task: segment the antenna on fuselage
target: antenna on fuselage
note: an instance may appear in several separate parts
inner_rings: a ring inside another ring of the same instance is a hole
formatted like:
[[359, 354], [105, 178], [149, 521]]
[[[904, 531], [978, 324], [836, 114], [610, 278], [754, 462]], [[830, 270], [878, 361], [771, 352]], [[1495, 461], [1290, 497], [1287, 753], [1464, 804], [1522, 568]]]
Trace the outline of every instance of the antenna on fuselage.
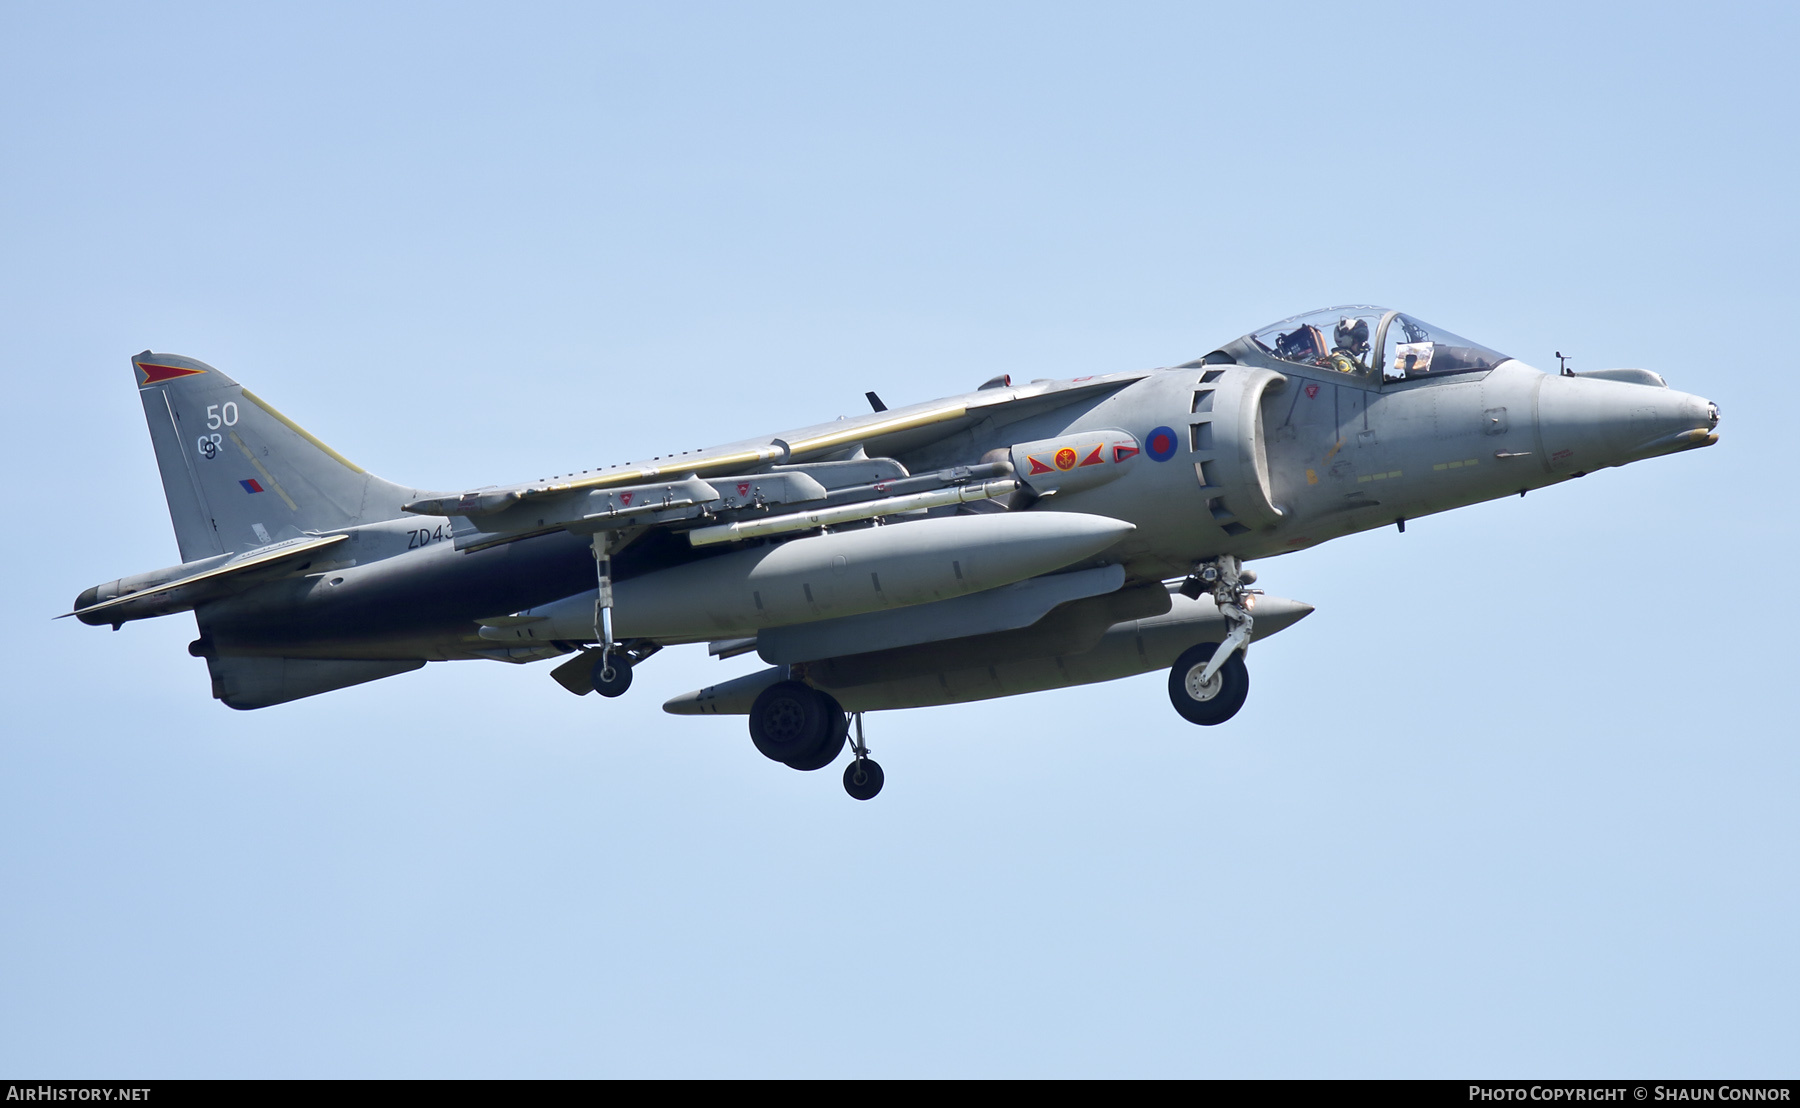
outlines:
[[1574, 372], [1570, 370], [1566, 364], [1569, 356], [1564, 355], [1560, 351], [1556, 351], [1554, 355], [1558, 358], [1559, 364], [1560, 375], [1566, 377], [1571, 377], [1575, 376]]

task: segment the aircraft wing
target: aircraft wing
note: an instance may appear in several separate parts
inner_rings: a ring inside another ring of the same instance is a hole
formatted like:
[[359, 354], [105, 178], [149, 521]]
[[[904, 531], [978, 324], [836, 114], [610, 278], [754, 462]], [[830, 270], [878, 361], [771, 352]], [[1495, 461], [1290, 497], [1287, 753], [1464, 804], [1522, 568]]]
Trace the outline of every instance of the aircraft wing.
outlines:
[[[75, 617], [91, 625], [122, 622], [191, 610], [199, 605], [288, 572], [303, 563], [313, 561], [322, 552], [349, 539], [348, 533], [294, 538], [240, 554], [219, 556], [98, 586], [82, 594], [74, 611], [55, 618]], [[102, 598], [103, 591], [113, 594]]]
[[848, 485], [877, 486], [911, 476], [890, 457], [948, 436], [1001, 413], [1012, 420], [1114, 391], [1148, 375], [1145, 371], [1065, 381], [1042, 381], [1022, 386], [1003, 385], [904, 408], [876, 412], [717, 447], [518, 484], [421, 499], [404, 506], [414, 514], [461, 517], [455, 541], [457, 549], [476, 549], [560, 530], [584, 533], [629, 526], [648, 526], [711, 517], [716, 511], [822, 501], [830, 491]]

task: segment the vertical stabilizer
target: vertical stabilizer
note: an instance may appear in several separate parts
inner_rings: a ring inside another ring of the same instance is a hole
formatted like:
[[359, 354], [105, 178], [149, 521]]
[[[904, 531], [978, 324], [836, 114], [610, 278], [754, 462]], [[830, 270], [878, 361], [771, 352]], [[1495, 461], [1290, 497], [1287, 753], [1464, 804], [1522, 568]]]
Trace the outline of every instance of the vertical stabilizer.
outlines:
[[224, 374], [195, 359], [146, 351], [132, 361], [183, 562], [221, 553], [243, 551], [299, 535], [401, 516], [401, 504], [418, 496], [418, 491], [393, 484], [363, 471]]

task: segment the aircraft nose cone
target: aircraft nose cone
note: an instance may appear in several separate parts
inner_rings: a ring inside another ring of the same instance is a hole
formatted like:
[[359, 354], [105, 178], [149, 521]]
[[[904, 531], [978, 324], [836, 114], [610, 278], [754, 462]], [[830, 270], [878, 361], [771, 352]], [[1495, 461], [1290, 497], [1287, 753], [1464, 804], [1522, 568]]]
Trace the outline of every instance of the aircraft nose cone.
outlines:
[[1538, 403], [1538, 425], [1547, 466], [1554, 472], [1576, 474], [1717, 443], [1718, 406], [1703, 398], [1662, 387], [1599, 379], [1551, 377], [1544, 380]]
[[1667, 410], [1658, 433], [1648, 440], [1636, 443], [1637, 457], [1648, 457], [1699, 447], [1712, 445], [1719, 440], [1715, 432], [1720, 418], [1718, 405], [1701, 397], [1665, 389], [1668, 395]]

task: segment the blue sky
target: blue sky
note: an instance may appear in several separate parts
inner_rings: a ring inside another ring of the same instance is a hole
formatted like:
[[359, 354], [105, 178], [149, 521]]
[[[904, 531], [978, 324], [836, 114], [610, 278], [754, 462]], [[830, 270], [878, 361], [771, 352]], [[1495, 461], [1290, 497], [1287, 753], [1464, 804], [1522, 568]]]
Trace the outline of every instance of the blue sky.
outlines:
[[[1797, 18], [1781, 5], [1240, 6], [1156, 5], [12, 5], [0, 7], [0, 315], [13, 346], [3, 417], [9, 527], [0, 694], [0, 1072], [60, 1075], [1792, 1075], [1799, 1051], [1792, 581], [1796, 136], [1789, 68]], [[1055, 377], [1174, 364], [1284, 315], [1346, 300], [1391, 304], [1542, 367], [1647, 366], [1722, 406], [1722, 444], [1263, 563], [1263, 586], [1318, 605], [1314, 617], [1253, 651], [1251, 701], [1231, 726], [1202, 732], [1174, 717], [1159, 675], [1015, 699], [870, 717], [889, 787], [870, 805], [756, 756], [737, 720], [666, 717], [662, 699], [753, 667], [669, 650], [616, 702], [568, 697], [539, 668], [458, 663], [247, 715], [213, 703], [184, 616], [105, 631], [51, 620], [85, 586], [178, 560], [126, 359], [146, 347], [216, 364], [374, 473], [425, 486], [463, 488], [700, 446], [858, 411], [869, 388], [894, 405], [965, 390], [992, 376]]]

